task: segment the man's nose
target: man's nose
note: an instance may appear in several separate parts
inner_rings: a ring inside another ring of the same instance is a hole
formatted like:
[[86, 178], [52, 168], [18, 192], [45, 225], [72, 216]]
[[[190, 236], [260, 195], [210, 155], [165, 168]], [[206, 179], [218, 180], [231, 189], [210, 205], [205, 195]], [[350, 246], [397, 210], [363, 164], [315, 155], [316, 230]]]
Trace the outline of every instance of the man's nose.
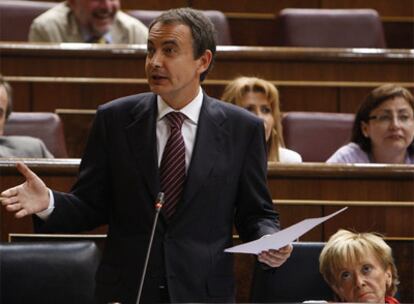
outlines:
[[150, 65], [153, 67], [161, 67], [162, 60], [162, 56], [158, 53], [160, 52], [154, 52], [150, 58], [149, 59]]

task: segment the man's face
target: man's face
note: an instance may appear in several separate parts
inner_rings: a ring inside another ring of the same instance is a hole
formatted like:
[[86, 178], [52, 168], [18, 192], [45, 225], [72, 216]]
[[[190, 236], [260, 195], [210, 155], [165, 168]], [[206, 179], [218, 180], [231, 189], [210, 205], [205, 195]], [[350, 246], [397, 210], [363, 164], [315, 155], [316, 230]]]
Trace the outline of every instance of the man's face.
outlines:
[[153, 92], [160, 95], [171, 107], [178, 109], [184, 106], [193, 99], [197, 95], [200, 82], [200, 74], [207, 70], [212, 58], [212, 52], [208, 50], [199, 58], [194, 58], [193, 49], [193, 41], [190, 29], [187, 25], [175, 23], [173, 24], [166, 24], [156, 23], [151, 29], [149, 33], [148, 44], [148, 48], [146, 60], [146, 72], [149, 85]]
[[4, 127], [6, 119], [6, 114], [8, 103], [8, 98], [6, 90], [1, 84], [0, 87], [0, 136], [2, 136], [4, 132]]
[[120, 0], [69, 0], [68, 2], [76, 18], [80, 25], [88, 29], [92, 34], [97, 36], [101, 36], [108, 32], [114, 21], [116, 13], [120, 8]]

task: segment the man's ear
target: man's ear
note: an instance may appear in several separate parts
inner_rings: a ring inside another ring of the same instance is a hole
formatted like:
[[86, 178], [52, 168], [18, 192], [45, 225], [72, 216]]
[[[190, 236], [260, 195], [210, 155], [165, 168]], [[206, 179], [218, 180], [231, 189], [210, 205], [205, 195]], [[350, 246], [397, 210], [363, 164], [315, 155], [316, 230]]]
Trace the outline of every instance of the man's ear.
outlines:
[[205, 54], [201, 55], [199, 59], [198, 58], [199, 63], [198, 72], [201, 74], [207, 70], [211, 63], [213, 56], [211, 50], [207, 49], [204, 53]]

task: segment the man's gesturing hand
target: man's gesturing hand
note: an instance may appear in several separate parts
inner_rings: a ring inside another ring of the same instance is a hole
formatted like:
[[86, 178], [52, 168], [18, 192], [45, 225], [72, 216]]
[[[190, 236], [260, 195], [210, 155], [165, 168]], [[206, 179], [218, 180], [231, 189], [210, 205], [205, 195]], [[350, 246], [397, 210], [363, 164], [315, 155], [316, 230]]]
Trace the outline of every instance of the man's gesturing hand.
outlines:
[[25, 216], [40, 212], [48, 208], [49, 204], [49, 191], [43, 181], [22, 162], [17, 162], [16, 166], [18, 171], [25, 177], [26, 181], [22, 184], [4, 191], [0, 195], [0, 201], [7, 211], [14, 212], [16, 218], [21, 218]]

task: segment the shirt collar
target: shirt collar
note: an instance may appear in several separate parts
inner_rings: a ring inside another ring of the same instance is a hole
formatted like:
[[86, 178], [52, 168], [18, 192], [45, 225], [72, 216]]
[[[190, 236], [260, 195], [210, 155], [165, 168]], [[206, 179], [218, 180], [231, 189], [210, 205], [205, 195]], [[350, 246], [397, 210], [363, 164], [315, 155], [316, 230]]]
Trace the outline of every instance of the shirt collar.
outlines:
[[[184, 114], [185, 114], [187, 118], [191, 120], [194, 124], [197, 124], [198, 122], [199, 117], [202, 105], [203, 97], [203, 92], [201, 88], [202, 87], [199, 87], [199, 91], [196, 97], [189, 103], [183, 108], [178, 111]], [[163, 119], [165, 115], [171, 112], [176, 111], [168, 105], [161, 97], [160, 95], [157, 95], [157, 99], [158, 113], [157, 120], [159, 120]]]
[[[89, 30], [83, 27], [80, 27], [80, 31], [83, 41], [88, 42], [95, 40], [97, 39], [91, 34]], [[108, 45], [112, 43], [112, 37], [110, 33], [110, 32], [105, 33], [102, 37]]]

